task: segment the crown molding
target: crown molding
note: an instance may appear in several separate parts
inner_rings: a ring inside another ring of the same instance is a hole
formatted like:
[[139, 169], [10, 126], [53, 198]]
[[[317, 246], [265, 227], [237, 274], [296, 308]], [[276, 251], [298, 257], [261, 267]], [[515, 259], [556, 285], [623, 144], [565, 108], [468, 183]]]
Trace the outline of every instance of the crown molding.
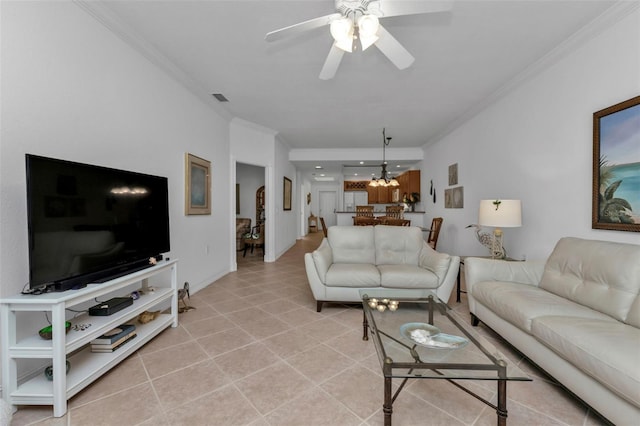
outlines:
[[550, 51], [480, 102], [468, 109], [460, 116], [449, 124], [441, 131], [437, 133], [427, 141], [424, 147], [434, 144], [510, 93], [574, 52], [589, 41], [593, 39], [622, 19], [630, 15], [640, 8], [640, 2], [629, 0], [623, 0], [617, 2], [593, 20], [581, 28]]
[[89, 0], [73, 0], [74, 3], [118, 37], [152, 63], [159, 68], [184, 87], [223, 118], [230, 122], [234, 116], [218, 104], [218, 101], [211, 96], [204, 87], [203, 87], [173, 62], [144, 39], [141, 35], [128, 25], [121, 20], [116, 14], [101, 2]]

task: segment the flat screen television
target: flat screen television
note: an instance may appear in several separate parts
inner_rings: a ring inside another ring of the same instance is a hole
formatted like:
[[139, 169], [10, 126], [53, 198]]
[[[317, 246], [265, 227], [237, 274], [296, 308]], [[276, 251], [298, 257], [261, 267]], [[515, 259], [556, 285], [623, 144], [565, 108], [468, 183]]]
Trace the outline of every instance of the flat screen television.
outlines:
[[85, 287], [88, 283], [102, 282], [150, 266], [150, 258], [162, 259], [161, 255], [170, 250], [168, 198], [168, 178], [27, 154], [26, 155], [28, 242], [29, 264], [29, 286], [32, 292], [61, 291]]

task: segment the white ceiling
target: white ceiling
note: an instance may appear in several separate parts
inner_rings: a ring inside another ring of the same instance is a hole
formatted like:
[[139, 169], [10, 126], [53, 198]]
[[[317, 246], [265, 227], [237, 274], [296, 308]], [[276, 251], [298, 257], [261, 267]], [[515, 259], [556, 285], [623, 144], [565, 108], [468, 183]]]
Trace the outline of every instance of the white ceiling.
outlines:
[[86, 2], [85, 7], [111, 15], [110, 20], [120, 22], [120, 30], [157, 60], [160, 56], [188, 86], [202, 96], [221, 93], [229, 99], [229, 103], [217, 104], [228, 117], [237, 117], [273, 130], [291, 148], [381, 148], [383, 126], [393, 138], [391, 147], [421, 147], [443, 134], [482, 106], [494, 94], [615, 3], [601, 0], [455, 1], [451, 13], [384, 18], [380, 22], [416, 58], [412, 66], [400, 72], [377, 48], [345, 55], [335, 77], [327, 82], [317, 78], [332, 43], [328, 28], [320, 28], [294, 38], [268, 43], [263, 38], [269, 31], [334, 12], [334, 0], [260, 1], [171, 0], [166, 1], [103, 1], [99, 6]]

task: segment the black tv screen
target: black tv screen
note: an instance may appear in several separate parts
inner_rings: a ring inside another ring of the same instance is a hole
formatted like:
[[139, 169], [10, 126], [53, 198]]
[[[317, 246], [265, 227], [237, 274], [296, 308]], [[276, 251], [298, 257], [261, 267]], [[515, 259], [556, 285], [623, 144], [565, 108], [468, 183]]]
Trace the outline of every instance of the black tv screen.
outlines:
[[83, 287], [90, 283], [100, 282], [150, 266], [150, 259], [170, 250], [167, 178], [27, 154], [26, 158], [29, 255], [29, 285], [32, 290], [64, 290]]

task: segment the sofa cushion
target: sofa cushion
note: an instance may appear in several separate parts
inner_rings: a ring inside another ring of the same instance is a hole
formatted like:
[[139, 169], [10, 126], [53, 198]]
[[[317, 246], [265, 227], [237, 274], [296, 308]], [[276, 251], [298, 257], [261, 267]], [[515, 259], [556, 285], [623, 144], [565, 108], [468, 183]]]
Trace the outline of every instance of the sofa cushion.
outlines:
[[328, 231], [328, 240], [332, 250], [333, 258], [333, 262], [337, 264], [342, 263], [350, 264], [361, 263], [375, 265], [374, 227], [364, 226], [331, 226]]
[[377, 268], [372, 264], [368, 264], [356, 263], [352, 264], [344, 263], [334, 263], [329, 269], [326, 274], [326, 278], [325, 285], [331, 287], [380, 287], [380, 274]]
[[604, 321], [596, 319], [574, 318], [563, 316], [545, 316], [534, 319], [532, 325], [532, 332], [534, 336], [556, 352], [563, 358], [596, 379], [606, 387], [635, 405], [640, 407], [640, 365], [638, 357], [640, 353], [640, 329], [618, 322]]
[[419, 266], [409, 265], [379, 265], [381, 287], [410, 289], [415, 288], [423, 288], [434, 289], [438, 287], [439, 281], [438, 277], [432, 272]]
[[640, 291], [640, 246], [636, 245], [565, 237], [560, 240], [547, 261], [540, 285], [540, 287], [557, 295], [607, 314], [623, 322], [627, 320], [632, 306]]
[[535, 286], [510, 282], [492, 281], [484, 281], [474, 285], [472, 289], [472, 295], [478, 302], [490, 309], [497, 315], [517, 327], [531, 334], [532, 320], [538, 317], [552, 315], [563, 315], [569, 317], [576, 317], [584, 319], [597, 319], [614, 324], [618, 322], [606, 315], [548, 292]]
[[375, 245], [375, 263], [378, 265], [418, 265], [420, 253], [423, 245], [423, 238], [421, 228], [411, 227], [389, 226], [381, 225], [374, 227]]

